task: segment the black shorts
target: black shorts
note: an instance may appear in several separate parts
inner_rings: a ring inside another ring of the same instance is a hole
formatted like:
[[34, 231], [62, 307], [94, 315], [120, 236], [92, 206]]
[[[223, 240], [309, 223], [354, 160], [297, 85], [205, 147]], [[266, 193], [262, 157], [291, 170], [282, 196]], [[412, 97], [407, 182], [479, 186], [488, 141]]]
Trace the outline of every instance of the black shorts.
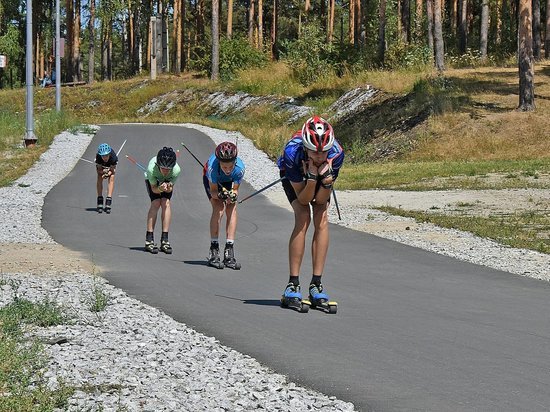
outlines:
[[171, 199], [173, 192], [168, 192], [154, 193], [152, 190], [150, 182], [146, 179], [145, 182], [150, 199], [152, 201], [163, 198], [170, 199]]
[[[297, 196], [295, 191], [289, 179], [287, 178], [282, 180], [282, 185], [285, 193], [290, 204], [292, 204], [293, 201], [297, 199]], [[321, 185], [321, 182], [317, 180], [315, 191], [315, 197]], [[285, 172], [284, 171], [280, 171], [280, 177], [284, 177], [285, 176]]]
[[[203, 175], [203, 184], [205, 189], [206, 195], [207, 195], [209, 200], [213, 197], [212, 196], [210, 190], [210, 183], [206, 175]], [[218, 191], [219, 193], [221, 191], [221, 187], [224, 187], [226, 190], [231, 191], [233, 186], [233, 182], [229, 181], [227, 182], [218, 183]]]

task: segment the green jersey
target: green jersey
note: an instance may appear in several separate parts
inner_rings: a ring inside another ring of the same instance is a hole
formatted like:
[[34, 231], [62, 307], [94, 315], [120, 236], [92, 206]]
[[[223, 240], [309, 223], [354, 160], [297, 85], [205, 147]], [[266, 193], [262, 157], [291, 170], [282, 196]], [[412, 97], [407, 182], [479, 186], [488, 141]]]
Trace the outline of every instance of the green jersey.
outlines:
[[158, 185], [164, 182], [168, 182], [175, 183], [179, 174], [181, 170], [177, 162], [168, 175], [163, 175], [160, 170], [156, 163], [156, 156], [150, 160], [148, 165], [147, 170], [144, 174], [146, 180], [148, 180], [151, 185], [159, 186]]

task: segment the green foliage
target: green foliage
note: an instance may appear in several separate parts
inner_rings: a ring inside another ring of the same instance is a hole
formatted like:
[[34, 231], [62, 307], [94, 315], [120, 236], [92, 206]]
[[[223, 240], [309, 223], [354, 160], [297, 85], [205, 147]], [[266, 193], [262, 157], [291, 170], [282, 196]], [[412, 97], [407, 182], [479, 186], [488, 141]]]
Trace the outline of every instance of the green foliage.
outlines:
[[21, 70], [18, 66], [18, 62], [24, 51], [22, 47], [19, 42], [19, 32], [16, 26], [12, 24], [8, 24], [6, 32], [0, 38], [0, 53], [7, 56], [7, 60], [8, 68], [13, 68], [13, 75], [15, 80], [19, 79], [20, 70]]
[[268, 60], [267, 56], [262, 52], [254, 47], [245, 39], [241, 37], [236, 37], [229, 39], [225, 37], [221, 39], [220, 46], [220, 65], [219, 69], [220, 73], [220, 78], [225, 81], [233, 79], [239, 70], [265, 66], [267, 64]]
[[334, 72], [334, 67], [332, 59], [333, 46], [326, 43], [325, 34], [321, 30], [318, 24], [314, 22], [304, 26], [302, 33], [297, 40], [282, 42], [286, 50], [284, 57], [287, 60], [295, 78], [304, 86], [310, 85], [320, 79], [329, 75]]
[[432, 54], [430, 49], [426, 45], [413, 43], [411, 44], [406, 44], [402, 42], [395, 42], [390, 45], [385, 53], [384, 66], [390, 69], [406, 68], [415, 69], [419, 69], [432, 62]]

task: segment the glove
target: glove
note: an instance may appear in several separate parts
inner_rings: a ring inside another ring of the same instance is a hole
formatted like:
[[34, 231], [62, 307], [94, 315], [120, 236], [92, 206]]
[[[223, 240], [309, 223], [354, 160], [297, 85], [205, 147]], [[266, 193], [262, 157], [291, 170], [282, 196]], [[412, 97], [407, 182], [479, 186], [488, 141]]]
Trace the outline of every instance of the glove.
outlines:
[[103, 171], [102, 175], [103, 179], [107, 179], [110, 175], [110, 168], [106, 167], [104, 167], [102, 173]]
[[218, 199], [225, 201], [226, 200], [229, 198], [229, 191], [226, 189], [222, 187], [221, 191], [218, 192]]
[[318, 172], [321, 180], [323, 180], [328, 177], [331, 176], [332, 178], [332, 168], [330, 164], [326, 162], [325, 162], [320, 166], [319, 167]]
[[236, 193], [232, 190], [228, 192], [227, 191], [229, 201], [232, 203], [235, 203], [237, 200], [237, 193]]

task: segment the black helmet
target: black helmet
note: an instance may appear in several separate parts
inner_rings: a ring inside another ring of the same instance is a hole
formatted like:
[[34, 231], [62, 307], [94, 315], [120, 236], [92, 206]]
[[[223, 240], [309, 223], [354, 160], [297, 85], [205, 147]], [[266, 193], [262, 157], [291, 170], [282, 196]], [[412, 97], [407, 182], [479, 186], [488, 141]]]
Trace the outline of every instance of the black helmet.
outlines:
[[221, 143], [216, 147], [215, 154], [216, 158], [220, 161], [225, 162], [234, 161], [237, 156], [237, 147], [235, 144], [226, 141]]
[[176, 163], [176, 154], [171, 147], [163, 147], [158, 153], [156, 162], [159, 167], [166, 168], [170, 168], [170, 169], [174, 167]]

